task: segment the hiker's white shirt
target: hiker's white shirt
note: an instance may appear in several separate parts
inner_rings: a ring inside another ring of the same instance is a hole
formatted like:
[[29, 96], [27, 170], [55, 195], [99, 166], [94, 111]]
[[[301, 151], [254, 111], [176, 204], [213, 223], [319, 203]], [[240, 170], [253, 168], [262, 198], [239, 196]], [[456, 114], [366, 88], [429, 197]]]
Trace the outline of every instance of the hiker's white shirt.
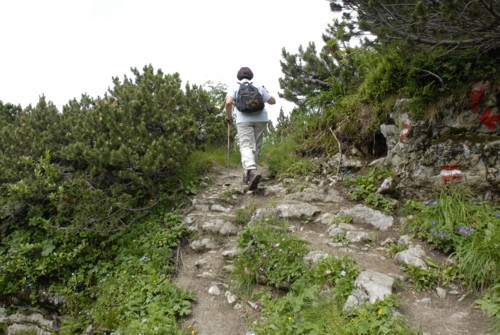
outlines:
[[[234, 109], [236, 116], [236, 123], [257, 122], [267, 122], [269, 121], [267, 109], [264, 107], [263, 111], [251, 113], [243, 113], [238, 110], [234, 104], [235, 108]], [[266, 102], [271, 98], [271, 94], [264, 88], [260, 85], [259, 85], [254, 82], [247, 79], [242, 79], [241, 81], [236, 83], [228, 93], [228, 96], [232, 97], [233, 101], [236, 101], [236, 99], [240, 85], [240, 83], [247, 82], [252, 82], [253, 84], [259, 91], [262, 94], [264, 102]]]

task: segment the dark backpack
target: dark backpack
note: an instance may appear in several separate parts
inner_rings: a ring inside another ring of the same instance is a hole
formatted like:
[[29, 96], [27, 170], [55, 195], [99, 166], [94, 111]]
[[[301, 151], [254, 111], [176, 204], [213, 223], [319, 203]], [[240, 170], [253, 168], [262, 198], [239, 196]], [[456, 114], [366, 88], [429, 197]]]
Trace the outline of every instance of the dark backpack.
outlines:
[[240, 87], [236, 99], [236, 107], [240, 112], [247, 113], [251, 113], [261, 111], [264, 109], [265, 104], [262, 96], [256, 87], [250, 82], [244, 82], [240, 84]]

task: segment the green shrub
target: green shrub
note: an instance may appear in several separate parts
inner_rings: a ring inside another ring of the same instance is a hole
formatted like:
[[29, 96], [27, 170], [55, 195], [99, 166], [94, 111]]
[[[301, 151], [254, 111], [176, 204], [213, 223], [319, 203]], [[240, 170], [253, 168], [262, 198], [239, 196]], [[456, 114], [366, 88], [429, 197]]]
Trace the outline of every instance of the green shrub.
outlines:
[[429, 199], [424, 202], [409, 200], [405, 206], [414, 212], [413, 217], [407, 222], [408, 229], [447, 253], [454, 253], [460, 270], [470, 288], [476, 290], [484, 289], [492, 285], [499, 276], [498, 261], [498, 250], [500, 246], [500, 219], [499, 212], [486, 204], [478, 204], [463, 191], [450, 189], [443, 191], [434, 199]]
[[[65, 292], [69, 304], [66, 311], [67, 315], [61, 329], [61, 334], [72, 334], [82, 332], [90, 324], [94, 325], [94, 330], [101, 333], [114, 331], [123, 333], [172, 334], [181, 334], [176, 321], [178, 317], [182, 317], [191, 313], [191, 303], [194, 299], [193, 295], [174, 286], [170, 278], [175, 269], [175, 259], [173, 251], [180, 243], [181, 238], [186, 234], [180, 215], [170, 212], [160, 215], [153, 215], [137, 224], [129, 231], [117, 235], [113, 248], [116, 249], [116, 257], [111, 261], [104, 260], [98, 263], [90, 271], [73, 273], [67, 284], [60, 288]], [[91, 280], [87, 276], [91, 276], [95, 279]]]
[[316, 167], [310, 159], [305, 157], [301, 157], [297, 154], [299, 146], [293, 137], [289, 136], [278, 142], [271, 143], [269, 142], [264, 143], [262, 151], [262, 158], [268, 168], [270, 176], [275, 177], [283, 178], [299, 176], [305, 176], [312, 173], [316, 170]]
[[280, 287], [285, 287], [290, 285], [303, 275], [306, 270], [306, 266], [301, 258], [308, 252], [306, 242], [286, 233], [286, 222], [282, 220], [277, 220], [269, 218], [245, 227], [238, 236], [237, 241], [238, 245], [242, 252], [235, 261], [235, 270], [233, 274], [236, 285], [243, 293], [251, 293], [251, 287], [257, 283], [264, 283], [271, 286]]

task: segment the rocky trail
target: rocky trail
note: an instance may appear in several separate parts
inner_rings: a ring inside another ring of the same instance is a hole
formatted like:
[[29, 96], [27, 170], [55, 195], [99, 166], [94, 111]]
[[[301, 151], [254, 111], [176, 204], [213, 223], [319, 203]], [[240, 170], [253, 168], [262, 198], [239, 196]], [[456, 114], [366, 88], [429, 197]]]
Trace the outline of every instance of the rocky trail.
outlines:
[[[356, 282], [357, 286], [346, 303], [354, 305], [360, 301], [380, 297], [387, 293], [397, 293], [401, 295], [399, 311], [413, 330], [420, 330], [429, 335], [462, 334], [480, 335], [488, 333], [491, 320], [473, 304], [477, 297], [454, 285], [441, 287], [436, 290], [419, 292], [405, 277], [401, 269], [402, 263], [424, 264], [425, 257], [431, 257], [438, 262], [443, 260], [444, 256], [424, 243], [403, 233], [400, 218], [390, 216], [361, 204], [350, 201], [341, 185], [330, 180], [277, 180], [266, 178], [265, 171], [258, 189], [254, 192], [245, 192], [239, 169], [231, 169], [228, 176], [227, 171], [220, 171], [210, 185], [192, 200], [192, 207], [184, 213], [184, 223], [195, 232], [195, 239], [183, 247], [179, 255], [179, 269], [174, 283], [197, 295], [192, 314], [184, 323], [183, 327], [198, 335], [251, 335], [248, 315], [259, 315], [258, 301], [245, 301], [236, 296], [229, 284], [229, 274], [232, 259], [237, 253], [236, 236], [243, 227], [234, 223], [237, 208], [256, 207], [252, 220], [269, 212], [288, 220], [295, 235], [307, 241], [310, 252], [307, 257], [310, 261], [323, 255], [348, 256], [355, 261], [361, 272]], [[387, 255], [383, 246], [390, 241], [408, 243], [409, 248], [391, 260]], [[354, 220], [349, 224], [333, 223], [333, 218], [340, 212]], [[300, 182], [300, 187], [292, 187]], [[334, 238], [342, 235], [342, 239]]]

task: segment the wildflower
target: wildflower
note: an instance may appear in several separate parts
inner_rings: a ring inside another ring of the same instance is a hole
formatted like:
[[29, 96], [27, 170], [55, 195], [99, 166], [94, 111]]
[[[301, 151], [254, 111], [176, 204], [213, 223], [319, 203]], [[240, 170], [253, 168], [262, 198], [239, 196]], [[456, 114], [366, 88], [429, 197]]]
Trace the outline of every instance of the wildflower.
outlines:
[[259, 271], [264, 272], [264, 268], [263, 267], [259, 267]]
[[274, 248], [276, 248], [280, 246], [280, 243], [276, 243], [271, 246]]
[[470, 227], [472, 228], [462, 227], [463, 226], [459, 227], [459, 233], [466, 235], [475, 231], [475, 228]]
[[432, 200], [426, 200], [425, 203], [425, 205], [429, 205], [431, 201]]
[[435, 231], [433, 227], [432, 227], [428, 230], [432, 233], [435, 233]]
[[288, 321], [293, 321], [293, 319], [290, 315], [288, 318]]
[[498, 214], [497, 212], [497, 217], [500, 218], [500, 211]]
[[379, 309], [377, 313], [378, 315], [382, 315], [383, 314], [383, 310], [381, 309]]
[[433, 204], [435, 207], [438, 203], [438, 201], [436, 200], [435, 201], [434, 199]]
[[443, 238], [446, 234], [446, 232], [441, 232], [439, 236], [440, 236], [441, 239], [443, 239]]
[[438, 223], [436, 221], [432, 221], [432, 225], [434, 225]]

